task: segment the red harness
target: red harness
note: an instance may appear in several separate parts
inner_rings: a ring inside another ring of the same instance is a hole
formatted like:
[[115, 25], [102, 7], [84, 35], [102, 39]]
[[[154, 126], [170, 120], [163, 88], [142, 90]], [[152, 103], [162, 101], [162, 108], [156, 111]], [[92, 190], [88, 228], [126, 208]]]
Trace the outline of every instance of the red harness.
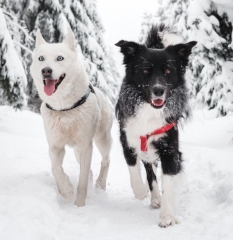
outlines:
[[147, 141], [150, 136], [155, 135], [161, 134], [166, 132], [172, 128], [176, 125], [176, 122], [171, 122], [173, 123], [170, 123], [160, 128], [159, 128], [152, 132], [144, 136], [140, 136], [141, 144], [141, 151], [146, 152], [148, 150], [147, 147]]

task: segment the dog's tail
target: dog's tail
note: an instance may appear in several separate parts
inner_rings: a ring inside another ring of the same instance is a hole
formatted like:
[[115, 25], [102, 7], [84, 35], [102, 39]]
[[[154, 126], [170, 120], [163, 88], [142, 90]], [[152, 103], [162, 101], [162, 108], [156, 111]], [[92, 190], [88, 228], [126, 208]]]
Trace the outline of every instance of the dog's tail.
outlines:
[[165, 24], [161, 23], [162, 24], [154, 25], [153, 25], [148, 33], [148, 35], [145, 42], [146, 47], [151, 48], [162, 49], [168, 46], [169, 45], [174, 45], [182, 42], [182, 38], [174, 32], [171, 31], [170, 27], [166, 26]]

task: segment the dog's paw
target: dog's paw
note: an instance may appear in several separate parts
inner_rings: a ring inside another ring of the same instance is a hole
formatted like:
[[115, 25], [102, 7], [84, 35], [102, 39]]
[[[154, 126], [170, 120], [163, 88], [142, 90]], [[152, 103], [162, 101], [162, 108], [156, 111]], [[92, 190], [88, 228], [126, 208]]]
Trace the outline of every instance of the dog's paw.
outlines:
[[142, 184], [142, 185], [135, 188], [133, 190], [135, 197], [136, 198], [140, 200], [142, 200], [147, 197], [148, 193], [148, 189], [147, 189], [146, 185]]
[[69, 200], [71, 200], [73, 196], [73, 188], [72, 184], [68, 181], [67, 181], [62, 184], [58, 185], [58, 190], [61, 195], [66, 199]]
[[161, 227], [166, 228], [166, 227], [174, 225], [179, 223], [179, 222], [175, 217], [168, 215], [167, 216], [163, 216], [165, 217], [160, 218], [160, 221], [158, 225]]
[[74, 204], [79, 207], [81, 207], [85, 206], [85, 198], [81, 197], [78, 196], [75, 201]]
[[98, 178], [96, 181], [95, 187], [98, 189], [104, 190], [105, 192], [106, 188], [106, 182], [104, 182], [100, 179]]
[[159, 198], [154, 198], [156, 199], [152, 199], [151, 202], [151, 207], [156, 209], [160, 208], [161, 204], [161, 202]]

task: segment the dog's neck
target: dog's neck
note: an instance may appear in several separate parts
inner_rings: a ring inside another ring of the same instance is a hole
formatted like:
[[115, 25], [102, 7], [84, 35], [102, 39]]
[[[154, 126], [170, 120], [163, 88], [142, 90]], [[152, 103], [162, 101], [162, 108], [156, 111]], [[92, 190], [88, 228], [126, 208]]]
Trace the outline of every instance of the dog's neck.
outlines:
[[64, 84], [64, 86], [60, 85], [59, 88], [62, 88], [62, 91], [56, 91], [52, 97], [45, 96], [43, 97], [43, 101], [49, 105], [55, 110], [66, 109], [70, 108], [81, 98], [85, 95], [89, 87], [89, 83], [87, 75], [85, 72], [78, 74], [74, 77], [74, 81], [70, 82], [68, 83], [70, 84]]
[[69, 111], [80, 106], [81, 105], [85, 103], [89, 96], [91, 92], [95, 94], [94, 88], [93, 88], [91, 84], [90, 84], [87, 91], [85, 95], [81, 97], [78, 101], [74, 103], [71, 107], [64, 109], [55, 110], [53, 107], [46, 103], [46, 107], [51, 110], [54, 111], [61, 111], [59, 112]]

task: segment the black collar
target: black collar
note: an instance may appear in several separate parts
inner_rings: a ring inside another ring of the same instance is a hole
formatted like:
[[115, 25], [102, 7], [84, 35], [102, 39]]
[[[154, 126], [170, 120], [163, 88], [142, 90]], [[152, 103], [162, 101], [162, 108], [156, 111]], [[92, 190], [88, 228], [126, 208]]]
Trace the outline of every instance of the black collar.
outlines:
[[88, 97], [91, 92], [95, 94], [94, 88], [93, 88], [91, 84], [90, 84], [88, 89], [85, 95], [70, 108], [66, 109], [58, 110], [53, 109], [50, 105], [46, 103], [46, 107], [50, 109], [50, 110], [59, 111], [67, 111], [75, 108], [81, 105], [86, 102], [86, 101]]

